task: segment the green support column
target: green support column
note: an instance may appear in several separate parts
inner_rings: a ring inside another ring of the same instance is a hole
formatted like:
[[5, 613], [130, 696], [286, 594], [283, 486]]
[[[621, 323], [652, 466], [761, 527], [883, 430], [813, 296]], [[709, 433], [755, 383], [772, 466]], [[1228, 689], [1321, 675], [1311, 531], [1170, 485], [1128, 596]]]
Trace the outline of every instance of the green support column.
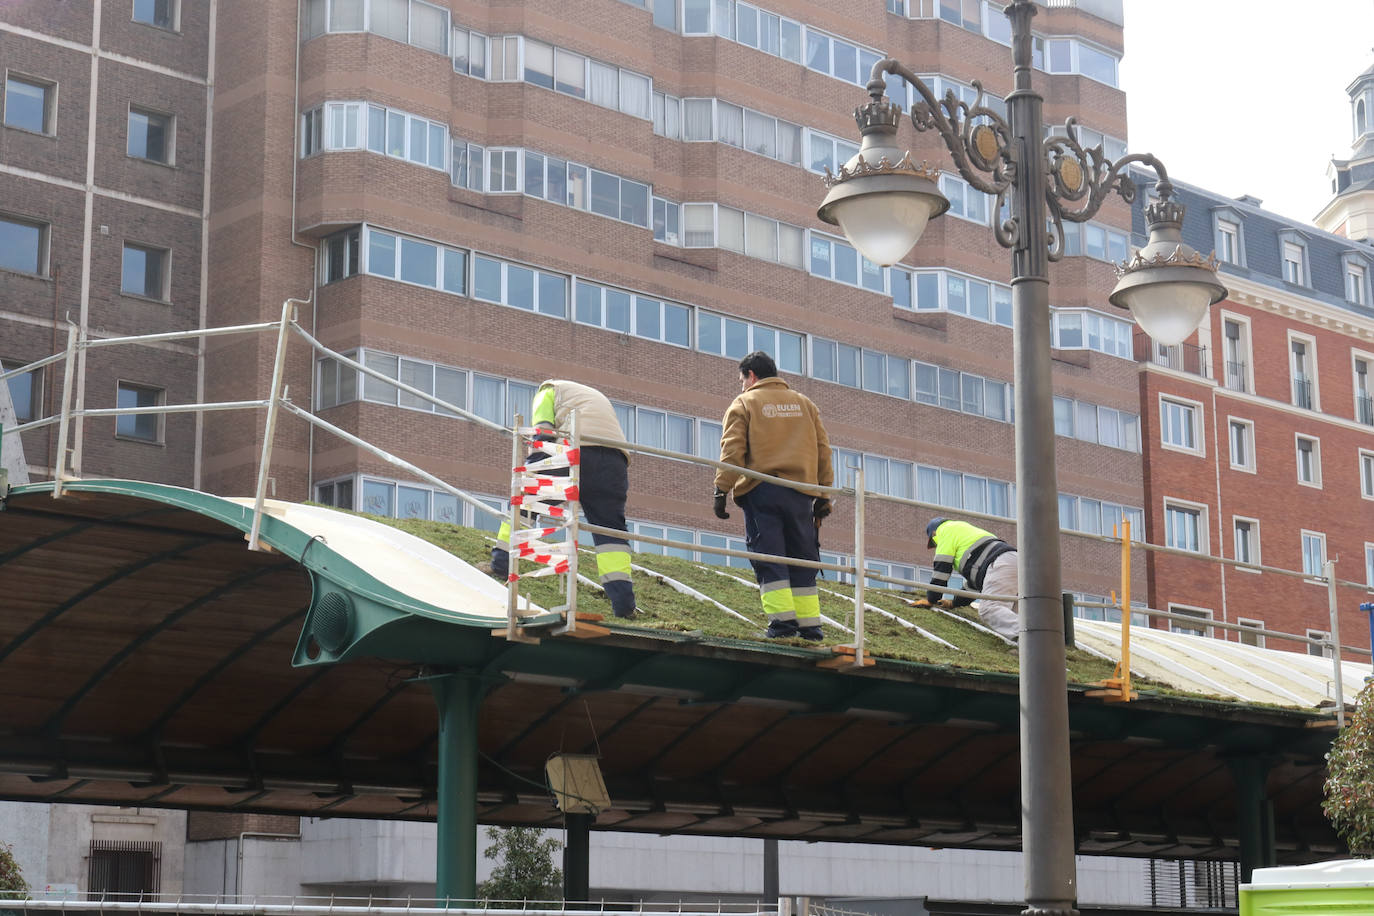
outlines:
[[478, 679], [470, 675], [454, 673], [438, 676], [431, 680], [439, 716], [438, 791], [436, 885], [436, 896], [443, 900], [470, 901], [476, 898], [477, 826], [476, 817], [478, 711], [483, 690]]
[[1230, 757], [1229, 764], [1236, 786], [1237, 827], [1240, 841], [1241, 861], [1241, 882], [1250, 882], [1254, 869], [1274, 864], [1277, 855], [1274, 845], [1271, 802], [1267, 799], [1266, 784], [1271, 762], [1264, 758], [1255, 756]]
[[594, 816], [587, 813], [565, 813], [566, 842], [563, 855], [564, 895], [565, 901], [587, 901], [590, 893], [589, 876], [589, 845], [590, 829]]

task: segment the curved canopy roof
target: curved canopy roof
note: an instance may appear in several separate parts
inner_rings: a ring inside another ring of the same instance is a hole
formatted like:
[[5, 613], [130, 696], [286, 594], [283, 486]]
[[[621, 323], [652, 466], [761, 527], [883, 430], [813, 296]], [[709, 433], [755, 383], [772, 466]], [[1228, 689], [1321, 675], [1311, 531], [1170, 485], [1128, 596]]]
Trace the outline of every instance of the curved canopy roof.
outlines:
[[[1014, 675], [884, 659], [865, 669], [821, 669], [822, 650], [608, 624], [609, 634], [592, 640], [547, 636], [537, 644], [512, 643], [491, 634], [504, 624], [505, 591], [457, 559], [384, 525], [322, 508], [273, 504], [262, 530], [265, 554], [244, 549], [252, 507], [189, 490], [128, 481], [77, 481], [56, 501], [48, 484], [15, 489], [0, 517], [0, 797], [351, 816], [434, 817], [436, 715], [424, 675], [437, 670], [464, 670], [488, 685], [480, 720], [479, 818], [490, 823], [559, 823], [542, 780], [543, 761], [556, 751], [598, 753], [614, 806], [597, 820], [598, 828], [1004, 848], [1020, 846], [1017, 679]], [[1265, 762], [1281, 862], [1328, 856], [1338, 845], [1318, 809], [1330, 718], [1311, 710], [1158, 694], [1130, 704], [1105, 704], [1077, 685], [1069, 695], [1079, 852], [1232, 858], [1236, 850], [1235, 758]], [[1083, 627], [1083, 638], [1110, 641], [1105, 628]], [[553, 617], [530, 607], [530, 626]], [[1143, 638], [1137, 652], [1166, 654]]]

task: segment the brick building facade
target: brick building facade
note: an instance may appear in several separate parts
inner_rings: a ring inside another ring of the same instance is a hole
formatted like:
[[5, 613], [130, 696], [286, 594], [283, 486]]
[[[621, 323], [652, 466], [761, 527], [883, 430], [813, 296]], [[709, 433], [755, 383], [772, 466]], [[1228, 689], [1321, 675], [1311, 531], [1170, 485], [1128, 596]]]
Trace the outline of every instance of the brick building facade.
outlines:
[[[954, 205], [899, 268], [875, 269], [815, 217], [823, 169], [847, 160], [859, 139], [851, 117], [873, 62], [889, 53], [970, 103], [981, 79], [997, 108], [1011, 81], [1005, 21], [994, 3], [875, 0], [840, 10], [794, 0], [756, 6], [733, 0], [598, 0], [523, 4], [406, 0], [203, 0], [102, 0], [95, 12], [31, 1], [6, 7], [0, 53], [8, 72], [56, 86], [56, 130], [0, 129], [6, 221], [42, 232], [42, 263], [0, 274], [6, 365], [42, 357], [63, 344], [68, 314], [92, 337], [275, 321], [286, 298], [300, 299], [299, 321], [326, 345], [483, 415], [506, 422], [542, 378], [565, 375], [605, 390], [636, 440], [714, 457], [720, 416], [737, 388], [736, 359], [750, 348], [774, 351], [787, 379], [819, 404], [841, 463], [863, 462], [871, 489], [995, 517], [988, 526], [1014, 537], [1009, 255], [994, 242], [989, 201], [948, 173], [941, 183]], [[1068, 255], [1052, 268], [1062, 525], [1092, 535], [1145, 513], [1139, 394], [1129, 320], [1104, 302], [1129, 239], [1130, 207], [1116, 198], [1067, 240]], [[323, 359], [293, 339], [286, 376], [293, 401], [493, 503], [506, 489], [508, 447], [500, 437]], [[263, 428], [260, 411], [160, 419], [85, 421], [81, 473], [163, 480], [232, 495], [251, 491]], [[1121, 156], [1127, 136], [1125, 94], [1115, 85], [1123, 38], [1119, 3], [1041, 6], [1033, 24], [1047, 124], [1078, 118], [1084, 142]], [[111, 406], [122, 381], [129, 403], [250, 400], [266, 395], [275, 341], [262, 334], [126, 350], [91, 350], [86, 361], [86, 407]], [[276, 496], [474, 523], [479, 514], [354, 447], [287, 416], [278, 428], [271, 474]], [[742, 544], [742, 529], [710, 515], [708, 471], [643, 456], [632, 463], [629, 513], [638, 531], [697, 545]], [[916, 537], [931, 513], [878, 502], [868, 507], [868, 548], [878, 570], [913, 579], [930, 559]], [[1108, 544], [1065, 536], [1065, 587], [1099, 597], [1118, 587], [1118, 552]], [[170, 166], [130, 153], [130, 124], [148, 141], [146, 116], [174, 131]], [[54, 433], [48, 428], [23, 436], [29, 463], [51, 474]], [[850, 548], [852, 508], [841, 502], [823, 540], [840, 557]], [[902, 130], [916, 157], [948, 163], [937, 137]], [[124, 263], [133, 257], [164, 257], [157, 290]], [[32, 385], [48, 414], [61, 376], [50, 369]]]
[[[1228, 297], [1213, 307], [1196, 336], [1175, 350], [1149, 352], [1140, 379], [1148, 540], [1185, 553], [1151, 553], [1147, 566], [1152, 608], [1324, 639], [1331, 629], [1324, 561], [1334, 559], [1342, 644], [1369, 646], [1368, 620], [1357, 608], [1374, 588], [1374, 419], [1370, 398], [1374, 356], [1374, 305], [1367, 280], [1374, 253], [1367, 240], [1346, 238], [1280, 218], [1249, 198], [1234, 200], [1184, 186], [1180, 196], [1188, 207], [1183, 237], [1202, 250], [1216, 249]], [[1169, 626], [1264, 645], [1265, 636], [1173, 622]], [[1270, 638], [1270, 647], [1321, 654], [1322, 648]], [[1224, 558], [1232, 565], [1187, 558], [1188, 551]], [[1258, 571], [1245, 565], [1259, 565], [1292, 572]]]

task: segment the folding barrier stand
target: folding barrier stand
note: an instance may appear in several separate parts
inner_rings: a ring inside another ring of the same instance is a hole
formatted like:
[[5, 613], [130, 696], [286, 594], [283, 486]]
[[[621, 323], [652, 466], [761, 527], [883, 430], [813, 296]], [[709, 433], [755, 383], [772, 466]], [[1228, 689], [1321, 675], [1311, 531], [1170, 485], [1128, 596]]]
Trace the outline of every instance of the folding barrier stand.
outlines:
[[[579, 519], [580, 439], [574, 410], [568, 433], [523, 426], [523, 417], [516, 414], [512, 453], [512, 477], [508, 536], [509, 556], [507, 621], [506, 638], [513, 641], [524, 640], [517, 613], [519, 602], [519, 563], [523, 560], [537, 564], [538, 568], [522, 576], [529, 579], [557, 574], [563, 577], [564, 604], [551, 610], [565, 615], [566, 623], [559, 633], [576, 633]], [[553, 543], [544, 539], [561, 531], [565, 534], [561, 543]], [[530, 461], [525, 457], [537, 451], [547, 456]], [[552, 473], [566, 468], [566, 476]], [[527, 518], [533, 525], [525, 528]], [[543, 524], [547, 518], [555, 524]]]

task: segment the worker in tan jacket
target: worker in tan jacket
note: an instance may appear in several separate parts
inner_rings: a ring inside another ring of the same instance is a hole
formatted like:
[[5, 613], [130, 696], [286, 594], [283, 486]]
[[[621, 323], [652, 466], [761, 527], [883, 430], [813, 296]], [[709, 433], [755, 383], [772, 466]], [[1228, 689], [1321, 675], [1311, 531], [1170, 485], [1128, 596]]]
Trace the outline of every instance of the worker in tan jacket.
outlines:
[[[720, 461], [804, 484], [830, 486], [833, 480], [832, 459], [827, 435], [815, 404], [777, 377], [775, 361], [766, 353], [756, 350], [739, 363], [741, 394], [730, 404], [723, 421]], [[745, 515], [747, 547], [752, 552], [819, 561], [819, 521], [830, 513], [830, 501], [815, 488], [793, 489], [721, 469], [715, 476], [714, 510], [719, 518], [729, 518], [725, 500], [730, 491]], [[822, 639], [816, 569], [769, 562], [752, 562], [769, 622], [768, 638], [799, 636], [816, 642]]]

